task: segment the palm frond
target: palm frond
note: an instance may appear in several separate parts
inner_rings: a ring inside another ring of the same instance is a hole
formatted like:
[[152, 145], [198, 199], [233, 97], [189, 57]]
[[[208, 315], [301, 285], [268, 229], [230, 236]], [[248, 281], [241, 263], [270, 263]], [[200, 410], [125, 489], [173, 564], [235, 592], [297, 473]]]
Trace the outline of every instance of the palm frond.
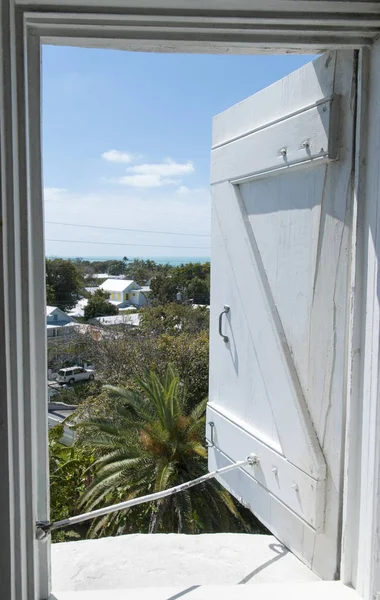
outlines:
[[[169, 365], [162, 379], [154, 371], [145, 371], [141, 377], [134, 379], [133, 389], [109, 386], [104, 387], [111, 398], [115, 399], [115, 416], [111, 419], [92, 418], [79, 425], [87, 431], [85, 443], [96, 448], [96, 459], [92, 466], [95, 476], [81, 498], [80, 505], [88, 510], [158, 491], [196, 478], [207, 472], [207, 451], [204, 444], [206, 398], [189, 410], [187, 391], [176, 371]], [[115, 535], [121, 532], [142, 531], [174, 531], [190, 533], [244, 530], [244, 521], [234, 499], [214, 480], [173, 496], [96, 520], [89, 532], [90, 536]]]

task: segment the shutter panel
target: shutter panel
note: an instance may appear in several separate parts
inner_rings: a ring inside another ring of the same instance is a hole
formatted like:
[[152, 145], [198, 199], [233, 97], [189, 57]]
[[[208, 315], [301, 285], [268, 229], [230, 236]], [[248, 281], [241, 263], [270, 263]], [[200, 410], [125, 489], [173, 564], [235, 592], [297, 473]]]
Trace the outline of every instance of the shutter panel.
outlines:
[[335, 52], [324, 56], [216, 117], [213, 124], [213, 146], [211, 158], [211, 185], [213, 206], [210, 356], [210, 394], [207, 412], [207, 437], [209, 444], [209, 468], [214, 469], [254, 453], [259, 457], [259, 464], [226, 474], [220, 481], [299, 557], [323, 578], [335, 578], [339, 562], [339, 533], [345, 381], [345, 355], [349, 270], [349, 221], [352, 197], [351, 190], [352, 143], [354, 132], [355, 88], [355, 52]]

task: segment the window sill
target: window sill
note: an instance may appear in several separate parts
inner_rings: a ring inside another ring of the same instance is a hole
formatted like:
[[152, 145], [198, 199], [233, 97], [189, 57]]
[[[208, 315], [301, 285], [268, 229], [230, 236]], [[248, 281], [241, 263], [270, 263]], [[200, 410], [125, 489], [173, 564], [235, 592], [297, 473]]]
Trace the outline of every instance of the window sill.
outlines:
[[[152, 535], [135, 534], [123, 536], [56, 544], [52, 544], [52, 589], [57, 600], [89, 598], [94, 591], [99, 590], [99, 599], [107, 596], [101, 590], [114, 590], [112, 597], [123, 598], [123, 590], [135, 590], [131, 597], [136, 598], [135, 589], [141, 588], [141, 598], [145, 598], [144, 593], [155, 588], [155, 600], [159, 598], [158, 592], [169, 585], [173, 587], [172, 594], [178, 594], [180, 590], [192, 589], [196, 586], [220, 586], [228, 587], [238, 585], [240, 589], [255, 584], [297, 584], [320, 581], [318, 577], [312, 572], [271, 535], [221, 534], [199, 535], [156, 534]], [[188, 592], [189, 600], [194, 599]], [[80, 596], [73, 592], [85, 594]], [[170, 594], [162, 597], [170, 598]]]
[[[200, 586], [195, 585], [186, 587], [137, 588], [122, 590], [106, 590], [56, 593], [51, 595], [50, 600], [131, 600], [153, 600], [204, 600], [253, 600], [252, 588], [245, 586]], [[321, 582], [256, 584], [254, 588], [254, 600], [278, 600], [282, 598], [290, 598], [294, 600], [340, 600], [359, 600], [359, 597], [354, 590], [343, 585], [339, 582]]]

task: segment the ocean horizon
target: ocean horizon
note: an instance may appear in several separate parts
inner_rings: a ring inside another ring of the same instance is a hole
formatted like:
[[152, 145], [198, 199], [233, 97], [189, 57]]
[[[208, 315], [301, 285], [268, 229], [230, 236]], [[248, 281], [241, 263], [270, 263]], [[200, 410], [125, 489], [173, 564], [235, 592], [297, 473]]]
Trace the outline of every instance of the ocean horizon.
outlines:
[[[182, 264], [195, 263], [203, 263], [210, 262], [210, 257], [205, 256], [199, 257], [186, 256], [174, 257], [162, 256], [158, 257], [150, 256], [139, 257], [128, 257], [128, 262], [131, 262], [136, 259], [145, 260], [152, 260], [158, 264], [168, 264], [172, 266], [177, 266]], [[77, 255], [73, 256], [51, 255], [46, 257], [50, 259], [56, 258], [69, 259], [77, 259], [79, 258], [83, 260], [94, 261], [123, 260], [123, 256], [83, 256]]]

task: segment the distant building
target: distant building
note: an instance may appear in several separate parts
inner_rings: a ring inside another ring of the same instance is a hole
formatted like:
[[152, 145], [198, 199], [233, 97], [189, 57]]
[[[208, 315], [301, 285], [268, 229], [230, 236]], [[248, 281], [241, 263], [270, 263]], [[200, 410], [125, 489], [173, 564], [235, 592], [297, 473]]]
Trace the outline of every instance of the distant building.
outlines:
[[94, 325], [110, 326], [121, 325], [125, 325], [131, 327], [138, 327], [140, 323], [140, 314], [118, 314], [120, 315], [104, 316], [96, 317], [90, 320], [90, 323]]
[[47, 337], [49, 338], [61, 336], [65, 335], [69, 335], [73, 332], [72, 328], [77, 324], [74, 318], [63, 311], [57, 307], [51, 306], [46, 306], [46, 317]]
[[148, 296], [150, 292], [150, 288], [147, 286], [142, 287], [133, 280], [122, 280], [109, 278], [100, 285], [99, 288], [109, 293], [109, 301], [120, 309], [132, 305], [139, 307], [148, 305], [149, 301]]
[[[88, 299], [86, 298], [81, 298], [72, 309], [69, 310], [67, 314], [72, 317], [75, 318], [84, 317], [84, 310], [88, 303]], [[91, 289], [99, 289], [97, 288], [85, 288], [86, 290], [87, 291]], [[88, 293], [92, 293], [94, 292], [90, 292]]]
[[48, 409], [48, 427], [50, 430], [53, 426], [64, 424], [63, 434], [60, 440], [60, 443], [66, 446], [70, 446], [74, 443], [75, 439], [75, 433], [72, 427], [65, 421], [69, 417], [75, 412], [77, 406], [73, 405], [67, 405], [60, 403], [49, 402]]

